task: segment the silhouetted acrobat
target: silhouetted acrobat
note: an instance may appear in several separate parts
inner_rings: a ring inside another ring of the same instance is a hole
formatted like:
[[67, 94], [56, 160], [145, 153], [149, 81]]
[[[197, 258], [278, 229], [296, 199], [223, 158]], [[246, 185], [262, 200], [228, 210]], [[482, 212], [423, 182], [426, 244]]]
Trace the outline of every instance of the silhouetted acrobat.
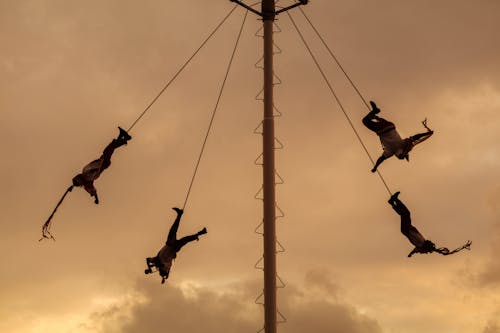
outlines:
[[401, 216], [401, 233], [406, 236], [415, 247], [407, 256], [410, 257], [416, 253], [428, 253], [437, 252], [443, 255], [449, 255], [465, 249], [470, 250], [471, 241], [469, 241], [464, 245], [452, 251], [444, 247], [440, 248], [436, 248], [435, 244], [430, 240], [426, 240], [423, 236], [411, 223], [410, 211], [408, 209], [398, 198], [400, 192], [398, 191], [390, 197], [388, 201], [392, 208]]
[[165, 246], [163, 246], [155, 257], [150, 257], [146, 258], [147, 267], [145, 274], [153, 273], [152, 268], [157, 268], [162, 279], [162, 285], [168, 277], [172, 265], [172, 261], [177, 257], [176, 255], [184, 245], [195, 240], [199, 241], [199, 236], [207, 233], [207, 229], [204, 228], [195, 234], [183, 237], [181, 239], [177, 239], [177, 232], [183, 212], [183, 210], [178, 208], [172, 208], [177, 212], [177, 216], [169, 231]]
[[111, 165], [111, 157], [115, 149], [127, 144], [127, 142], [132, 138], [126, 131], [119, 127], [119, 134], [117, 138], [112, 140], [104, 150], [101, 157], [91, 162], [84, 167], [81, 173], [72, 178], [73, 186], [82, 186], [90, 195], [90, 196], [95, 198], [94, 202], [98, 205], [99, 201], [96, 189], [93, 183], [100, 175], [101, 173]]
[[395, 124], [383, 118], [376, 116], [380, 111], [375, 102], [371, 101], [370, 102], [372, 109], [362, 120], [363, 124], [369, 129], [376, 133], [379, 137], [383, 147], [383, 154], [377, 159], [376, 163], [371, 172], [375, 172], [380, 164], [386, 159], [394, 155], [400, 159], [405, 159], [409, 162], [409, 153], [414, 146], [429, 138], [434, 133], [429, 127], [428, 129], [426, 119], [422, 123], [427, 130], [427, 132], [414, 135], [408, 138], [402, 139], [396, 129]]

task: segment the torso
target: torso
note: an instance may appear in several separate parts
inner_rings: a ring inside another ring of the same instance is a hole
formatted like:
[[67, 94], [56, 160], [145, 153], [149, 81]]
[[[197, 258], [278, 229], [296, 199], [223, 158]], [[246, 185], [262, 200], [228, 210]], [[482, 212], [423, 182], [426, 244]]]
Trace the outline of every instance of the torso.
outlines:
[[161, 266], [162, 265], [163, 266], [165, 271], [169, 270], [172, 264], [173, 259], [177, 258], [176, 257], [176, 252], [174, 248], [168, 245], [165, 245], [158, 253], [158, 258]]
[[82, 173], [83, 176], [87, 181], [92, 182], [100, 176], [102, 164], [102, 159], [98, 159], [93, 161], [88, 164], [83, 168]]
[[399, 158], [404, 158], [407, 152], [406, 150], [407, 146], [406, 140], [402, 139], [396, 129], [393, 129], [380, 135], [380, 139], [383, 147], [385, 157], [389, 157], [395, 154]]
[[422, 248], [425, 242], [425, 239], [415, 227], [411, 226], [409, 229], [407, 236], [410, 241], [416, 248]]

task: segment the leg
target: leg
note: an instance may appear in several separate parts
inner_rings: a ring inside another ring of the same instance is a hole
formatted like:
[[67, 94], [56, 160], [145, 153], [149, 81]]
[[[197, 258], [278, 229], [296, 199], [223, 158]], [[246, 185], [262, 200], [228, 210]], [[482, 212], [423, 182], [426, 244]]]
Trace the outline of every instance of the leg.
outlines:
[[406, 211], [405, 213], [401, 214], [400, 213], [401, 220], [400, 229], [401, 233], [407, 237], [409, 237], [409, 235], [411, 224], [411, 220], [410, 213], [404, 205], [404, 204], [401, 203]]
[[146, 257], [147, 269], [143, 272], [146, 274], [150, 274], [153, 272], [152, 269], [153, 267], [157, 267], [158, 257], [148, 257], [147, 259]]
[[129, 133], [120, 127], [118, 127], [119, 131], [119, 135], [118, 135], [117, 139], [121, 139], [125, 141], [124, 144], [127, 144], [127, 140], [128, 142], [132, 137], [128, 134]]
[[120, 139], [113, 139], [111, 143], [104, 149], [102, 154], [100, 158], [102, 160], [102, 164], [100, 172], [101, 172], [110, 166], [111, 162], [111, 157], [114, 152], [115, 149], [123, 145], [125, 141], [124, 141]]
[[198, 232], [197, 233], [192, 235], [186, 236], [177, 241], [176, 244], [175, 248], [177, 253], [182, 247], [188, 243], [199, 239], [198, 237], [202, 235], [207, 233], [207, 229], [205, 228], [204, 228]]
[[373, 173], [377, 171], [378, 165], [379, 167], [381, 163], [386, 159], [388, 158], [383, 155], [385, 154], [382, 154], [377, 160], [374, 166], [371, 171]]
[[370, 111], [362, 120], [362, 121], [365, 126], [366, 127], [372, 131], [376, 132], [380, 129], [378, 127], [378, 123], [377, 119], [381, 119], [371, 112]]
[[174, 222], [169, 231], [167, 239], [167, 243], [169, 242], [176, 241], [177, 237], [177, 232], [180, 222], [183, 212], [184, 211], [178, 208], [172, 208], [177, 212], [177, 216]]
[[396, 192], [390, 199], [389, 202], [394, 210], [399, 214], [397, 215], [410, 215], [410, 213], [408, 209], [404, 204], [397, 196], [398, 196], [400, 192]]
[[159, 260], [157, 256], [153, 257], [150, 257], [146, 258], [146, 261], [148, 268], [157, 267], [159, 263]]
[[400, 215], [401, 219], [401, 231], [404, 235], [408, 237], [409, 232], [411, 225], [411, 219], [410, 212], [408, 209], [398, 197], [398, 196], [400, 192], [396, 192], [389, 200], [389, 202], [394, 210]]
[[363, 124], [369, 129], [373, 131], [378, 134], [387, 130], [394, 129], [395, 129], [395, 125], [391, 122], [386, 120], [386, 119], [379, 117], [375, 115], [371, 112], [365, 116], [362, 120]]
[[181, 239], [177, 240], [175, 246], [176, 252], [180, 251], [181, 248], [188, 243], [193, 241], [198, 240], [198, 239], [199, 233], [183, 237]]

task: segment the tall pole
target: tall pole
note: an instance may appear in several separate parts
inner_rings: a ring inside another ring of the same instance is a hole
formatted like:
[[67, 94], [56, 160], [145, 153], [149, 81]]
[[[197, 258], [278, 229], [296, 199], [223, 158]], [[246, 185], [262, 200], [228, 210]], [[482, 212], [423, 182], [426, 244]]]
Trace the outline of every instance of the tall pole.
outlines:
[[276, 280], [276, 211], [275, 206], [276, 202], [275, 197], [275, 155], [274, 147], [275, 137], [274, 132], [273, 87], [273, 28], [275, 16], [275, 4], [274, 0], [262, 0], [262, 13], [264, 29], [264, 108], [263, 131], [263, 200], [264, 219], [263, 221], [264, 229], [264, 291], [265, 333], [277, 333], [277, 303]]
[[264, 33], [263, 39], [264, 43], [264, 102], [263, 137], [263, 205], [264, 217], [263, 221], [264, 231], [264, 300], [265, 320], [264, 333], [277, 333], [277, 302], [276, 281], [277, 277], [276, 270], [276, 210], [275, 187], [275, 148], [273, 86], [274, 73], [273, 66], [273, 29], [275, 16], [298, 6], [307, 4], [309, 0], [301, 0], [287, 7], [275, 11], [275, 0], [262, 0], [261, 12], [257, 11], [251, 6], [246, 4], [241, 0], [229, 0], [262, 17], [263, 21]]

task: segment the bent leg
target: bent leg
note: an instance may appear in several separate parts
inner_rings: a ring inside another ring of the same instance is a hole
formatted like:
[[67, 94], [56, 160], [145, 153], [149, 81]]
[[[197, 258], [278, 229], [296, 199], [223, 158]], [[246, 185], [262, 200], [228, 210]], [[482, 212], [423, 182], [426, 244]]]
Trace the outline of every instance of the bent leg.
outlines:
[[149, 270], [150, 269], [153, 267], [158, 267], [159, 265], [159, 260], [157, 256], [155, 257], [150, 257], [146, 258], [146, 262]]
[[385, 119], [377, 116], [370, 112], [370, 113], [365, 116], [362, 120], [363, 124], [369, 129], [377, 133], [377, 134], [381, 132], [390, 128], [395, 128], [395, 126], [392, 122], [388, 121]]
[[182, 239], [177, 240], [175, 247], [177, 253], [184, 245], [185, 245], [190, 242], [197, 240], [198, 240], [198, 234], [194, 234], [192, 235], [187, 236], [180, 238]]
[[378, 123], [376, 119], [378, 119], [378, 117], [374, 115], [374, 114], [370, 112], [362, 119], [362, 123], [369, 129], [375, 132], [379, 131], [378, 130]]
[[408, 209], [403, 203], [402, 201], [397, 198], [394, 198], [390, 203], [393, 209], [400, 215], [410, 215], [410, 211]]
[[124, 144], [122, 140], [117, 139], [113, 139], [111, 143], [104, 149], [102, 154], [100, 158], [102, 161], [101, 172], [105, 169], [109, 167], [111, 163], [111, 157], [114, 152], [115, 149], [123, 145]]

